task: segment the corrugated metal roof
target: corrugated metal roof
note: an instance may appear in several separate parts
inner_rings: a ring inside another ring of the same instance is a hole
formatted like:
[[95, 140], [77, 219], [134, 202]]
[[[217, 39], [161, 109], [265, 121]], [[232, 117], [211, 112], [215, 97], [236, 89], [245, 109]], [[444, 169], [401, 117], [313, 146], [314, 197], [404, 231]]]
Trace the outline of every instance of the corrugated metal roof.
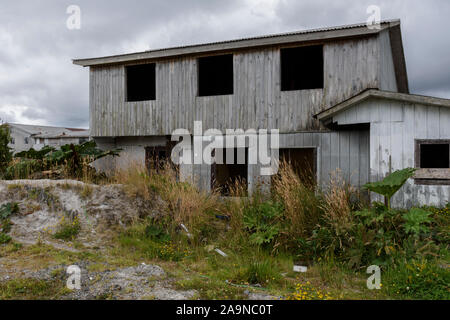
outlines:
[[[351, 29], [364, 28], [364, 33], [368, 34], [377, 33], [381, 30], [367, 28], [367, 23], [359, 23], [357, 24], [353, 24], [338, 26], [318, 28], [284, 33], [275, 34], [253, 37], [249, 37], [231, 40], [206, 43], [201, 44], [187, 45], [157, 49], [147, 51], [109, 56], [83, 59], [74, 59], [72, 63], [84, 66], [107, 64], [123, 62], [132, 60], [149, 59], [167, 56], [191, 54], [196, 52], [188, 49], [205, 48], [203, 52], [214, 51], [214, 47], [221, 46], [217, 50], [223, 49], [221, 50], [240, 48], [253, 47], [247, 43], [253, 41], [294, 37], [302, 35], [335, 31]], [[400, 19], [394, 19], [392, 20], [385, 20], [381, 21], [382, 28], [400, 25]], [[272, 43], [267, 41], [263, 43], [256, 43], [255, 46], [259, 46], [261, 45], [268, 46]], [[227, 47], [222, 45], [228, 45], [239, 44], [240, 42], [242, 46], [236, 45], [238, 46]]]

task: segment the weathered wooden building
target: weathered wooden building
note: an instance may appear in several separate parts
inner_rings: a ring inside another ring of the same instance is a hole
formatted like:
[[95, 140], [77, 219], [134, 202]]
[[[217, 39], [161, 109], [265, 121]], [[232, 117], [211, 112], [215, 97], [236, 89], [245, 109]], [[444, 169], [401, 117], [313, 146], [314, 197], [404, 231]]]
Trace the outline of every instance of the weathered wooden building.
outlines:
[[[122, 157], [102, 161], [98, 166], [106, 170], [132, 163], [150, 161], [156, 157], [169, 157], [173, 143], [169, 140], [173, 131], [180, 128], [194, 132], [194, 121], [201, 121], [203, 130], [216, 129], [223, 131], [227, 129], [278, 129], [280, 133], [280, 156], [310, 168], [321, 185], [327, 184], [331, 172], [339, 168], [346, 179], [356, 186], [382, 178], [390, 171], [406, 167], [420, 167], [417, 177], [409, 182], [394, 200], [394, 206], [409, 206], [416, 203], [442, 204], [450, 199], [449, 147], [450, 139], [450, 100], [410, 95], [399, 20], [383, 21], [379, 29], [370, 29], [364, 24], [335, 27], [206, 44], [172, 48], [106, 57], [74, 60], [75, 64], [90, 67], [90, 133], [100, 146], [123, 148]], [[270, 177], [260, 175], [259, 164], [221, 165], [199, 164], [180, 166], [181, 179], [193, 181], [205, 189], [239, 176], [246, 178], [250, 191], [261, 181], [270, 184]], [[433, 163], [428, 156], [441, 160]], [[193, 153], [192, 148], [183, 151]]]

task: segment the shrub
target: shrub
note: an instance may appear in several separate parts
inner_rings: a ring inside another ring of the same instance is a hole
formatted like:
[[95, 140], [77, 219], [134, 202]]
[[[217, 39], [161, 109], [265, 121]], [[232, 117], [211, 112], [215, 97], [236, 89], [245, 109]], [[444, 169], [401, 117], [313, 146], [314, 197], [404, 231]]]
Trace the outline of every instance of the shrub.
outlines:
[[263, 260], [261, 261], [252, 261], [246, 268], [242, 276], [243, 280], [250, 284], [259, 284], [263, 285], [273, 281], [279, 280], [280, 276], [278, 272], [277, 273], [272, 263], [268, 260]]
[[17, 203], [11, 202], [12, 203], [7, 203], [2, 205], [0, 208], [0, 244], [5, 244], [10, 242], [12, 238], [7, 234], [10, 231], [11, 225], [9, 218], [12, 214], [19, 212], [19, 208]]
[[444, 266], [439, 266], [435, 261], [418, 260], [404, 261], [398, 264], [389, 266], [382, 276], [385, 287], [391, 295], [411, 299], [430, 299], [434, 300], [439, 299], [446, 300], [450, 299], [450, 270]]
[[56, 239], [58, 239], [66, 241], [74, 240], [81, 230], [81, 224], [78, 217], [76, 215], [75, 217], [71, 219], [67, 219], [63, 216], [57, 230], [54, 234], [53, 237]]
[[260, 202], [253, 200], [249, 205], [245, 206], [243, 216], [243, 223], [249, 233], [251, 233], [250, 240], [251, 243], [258, 245], [273, 243], [280, 231], [279, 219], [281, 218], [283, 208], [281, 204], [272, 202], [272, 201]]
[[353, 251], [356, 254], [352, 258], [351, 264], [358, 266], [362, 265], [377, 264], [383, 265], [392, 259], [392, 255], [398, 251], [401, 247], [401, 240], [404, 236], [400, 227], [402, 222], [401, 213], [404, 211], [390, 210], [382, 203], [374, 203], [373, 207], [354, 212], [356, 220], [355, 234], [356, 242]]
[[180, 250], [178, 246], [173, 242], [169, 234], [165, 232], [163, 225], [154, 224], [156, 223], [150, 219], [143, 222], [137, 222], [119, 235], [118, 240], [122, 247], [126, 248], [128, 250], [132, 250], [139, 255], [150, 259], [155, 258], [171, 261], [179, 261], [187, 255], [187, 251]]
[[156, 225], [150, 224], [145, 227], [145, 236], [157, 242], [169, 242], [170, 240], [170, 235], [164, 231], [162, 227]]
[[303, 256], [303, 258], [311, 260], [319, 256], [323, 256], [327, 258], [333, 258], [344, 259], [353, 261], [358, 255], [358, 250], [355, 246], [357, 243], [355, 236], [355, 230], [356, 222], [352, 211], [355, 207], [354, 199], [358, 199], [359, 195], [354, 188], [344, 180], [339, 171], [337, 171], [331, 175], [330, 182], [326, 189], [320, 194], [319, 203], [317, 204], [321, 209], [320, 213], [316, 219], [318, 220], [313, 229], [309, 237], [297, 240], [300, 247], [299, 251]]
[[0, 244], [5, 244], [10, 242], [11, 241], [11, 237], [5, 233], [1, 232], [0, 233]]
[[39, 150], [36, 150], [32, 148], [15, 154], [13, 163], [9, 164], [6, 170], [6, 179], [18, 178], [39, 177], [43, 176], [43, 171], [48, 172], [45, 174], [50, 174], [58, 176], [62, 175], [72, 178], [96, 179], [103, 178], [102, 174], [97, 175], [94, 168], [90, 164], [94, 161], [107, 156], [118, 156], [121, 149], [117, 149], [105, 151], [98, 149], [94, 140], [91, 140], [78, 145], [70, 144], [63, 145], [57, 150], [51, 146], [46, 146]]
[[4, 125], [0, 125], [0, 176], [4, 176], [6, 169], [9, 165], [12, 159], [12, 150], [8, 145], [11, 141], [10, 132], [9, 128], [7, 124], [2, 124]]
[[9, 203], [3, 204], [0, 208], [0, 221], [9, 218], [9, 216], [20, 211], [19, 210], [18, 204], [13, 202], [12, 204], [11, 202]]
[[[299, 240], [300, 252], [304, 257], [313, 257], [322, 256], [347, 263], [349, 267], [357, 268], [371, 264], [386, 265], [393, 263], [397, 258], [412, 258], [417, 256], [428, 257], [435, 255], [439, 252], [439, 248], [432, 238], [436, 232], [430, 229], [434, 222], [427, 211], [413, 207], [410, 211], [399, 209], [390, 209], [381, 203], [373, 203], [371, 208], [367, 208], [357, 211], [344, 211], [342, 215], [337, 214], [335, 209], [328, 209], [325, 204], [323, 218], [314, 230], [311, 238]], [[339, 190], [332, 193], [339, 194]], [[340, 208], [347, 208], [343, 204]], [[325, 203], [331, 201], [325, 199]]]
[[419, 208], [413, 208], [403, 215], [404, 222], [403, 226], [407, 234], [412, 234], [418, 236], [421, 234], [430, 232], [427, 224], [431, 223], [432, 219], [430, 218], [431, 212], [429, 212]]

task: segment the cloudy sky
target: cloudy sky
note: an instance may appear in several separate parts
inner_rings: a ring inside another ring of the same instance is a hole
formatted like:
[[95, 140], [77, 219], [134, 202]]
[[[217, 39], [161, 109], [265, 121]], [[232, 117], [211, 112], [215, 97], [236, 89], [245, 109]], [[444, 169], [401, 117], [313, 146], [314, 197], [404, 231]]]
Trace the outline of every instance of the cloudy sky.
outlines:
[[[363, 22], [368, 18], [367, 7], [373, 4], [380, 6], [382, 19], [401, 18], [403, 39], [411, 92], [421, 94], [450, 98], [450, 0], [360, 0], [356, 1], [344, 0], [152, 0], [38, 0], [0, 0], [0, 120], [32, 124], [88, 127], [88, 69], [73, 65], [71, 59], [109, 55], [167, 47], [314, 28]], [[69, 30], [65, 24], [70, 15], [66, 12], [69, 5], [78, 5], [81, 10], [81, 29]]]

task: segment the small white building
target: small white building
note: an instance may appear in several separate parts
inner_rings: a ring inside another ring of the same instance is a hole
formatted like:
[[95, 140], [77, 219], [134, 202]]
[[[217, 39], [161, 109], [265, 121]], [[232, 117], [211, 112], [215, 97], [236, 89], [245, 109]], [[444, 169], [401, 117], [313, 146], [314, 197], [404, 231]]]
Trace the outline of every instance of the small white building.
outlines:
[[79, 144], [89, 140], [89, 130], [85, 129], [60, 127], [28, 125], [11, 123], [7, 123], [10, 129], [11, 141], [9, 147], [13, 149], [15, 153], [28, 150], [31, 148], [38, 150], [47, 145], [58, 148], [59, 147], [66, 144]]
[[[369, 175], [372, 182], [381, 180], [391, 172], [409, 167], [418, 169], [413, 178], [408, 180], [399, 192], [395, 194], [392, 200], [392, 205], [396, 207], [408, 207], [422, 205], [428, 205], [445, 206], [450, 200], [450, 100], [440, 98], [370, 89], [363, 92], [316, 115], [315, 118], [334, 130], [340, 130], [344, 128], [367, 125], [369, 129]], [[382, 201], [381, 196], [372, 193], [372, 200]], [[356, 172], [360, 169], [356, 167], [351, 169]]]

